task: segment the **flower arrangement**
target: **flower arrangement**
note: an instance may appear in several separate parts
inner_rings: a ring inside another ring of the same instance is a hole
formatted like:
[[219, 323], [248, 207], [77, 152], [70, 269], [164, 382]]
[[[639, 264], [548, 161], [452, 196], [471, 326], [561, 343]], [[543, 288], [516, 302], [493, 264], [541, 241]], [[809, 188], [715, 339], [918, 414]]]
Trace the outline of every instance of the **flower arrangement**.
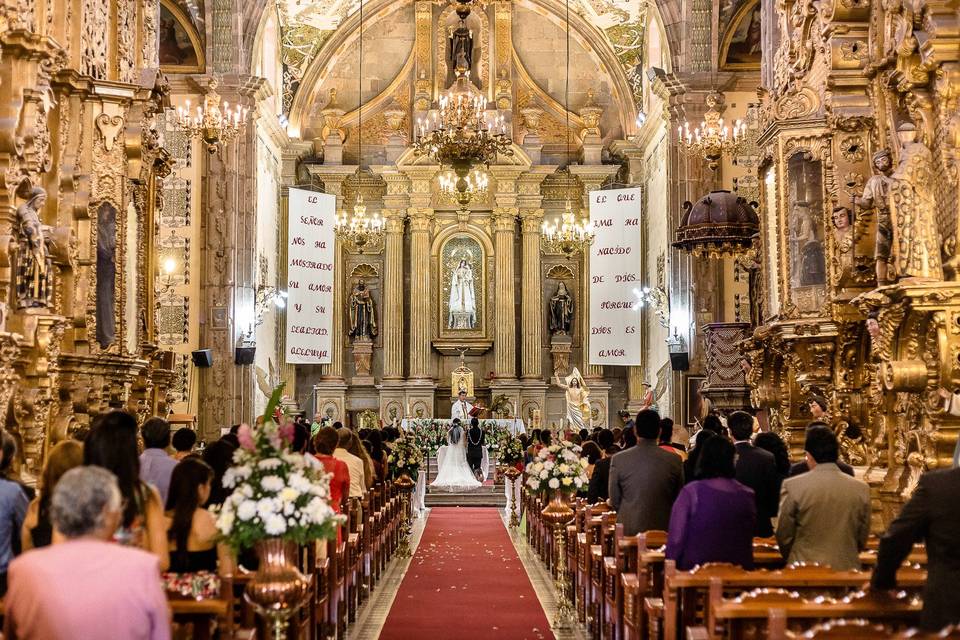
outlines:
[[303, 456], [289, 451], [294, 431], [292, 422], [285, 416], [276, 417], [274, 411], [279, 405], [283, 384], [275, 389], [265, 412], [262, 426], [241, 425], [237, 435], [241, 446], [234, 454], [234, 465], [224, 473], [223, 486], [234, 489], [221, 508], [217, 521], [217, 527], [226, 542], [236, 549], [251, 548], [257, 541], [278, 537], [305, 545], [308, 541], [332, 537], [344, 517], [336, 514], [329, 505], [329, 475], [308, 467]]
[[422, 419], [420, 420], [413, 420], [410, 430], [406, 437], [413, 437], [423, 456], [434, 456], [441, 445], [445, 445], [448, 426], [438, 421], [430, 419]]
[[523, 461], [524, 457], [524, 450], [523, 445], [519, 437], [514, 436], [507, 439], [499, 452], [499, 461], [503, 464], [511, 466]]
[[531, 491], [541, 493], [550, 490], [566, 493], [573, 493], [585, 486], [589, 481], [586, 472], [587, 460], [580, 456], [580, 447], [565, 441], [540, 449], [534, 460], [525, 466], [526, 482]]
[[398, 477], [405, 474], [415, 479], [424, 460], [424, 455], [415, 438], [411, 436], [404, 436], [395, 441], [387, 459], [391, 476]]

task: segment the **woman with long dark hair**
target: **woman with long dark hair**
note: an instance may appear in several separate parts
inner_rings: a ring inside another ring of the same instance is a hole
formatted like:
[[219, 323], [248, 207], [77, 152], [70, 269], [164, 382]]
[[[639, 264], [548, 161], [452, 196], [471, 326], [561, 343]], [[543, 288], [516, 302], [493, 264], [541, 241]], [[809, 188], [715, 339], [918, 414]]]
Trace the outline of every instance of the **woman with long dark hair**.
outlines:
[[214, 516], [203, 507], [210, 495], [214, 471], [208, 464], [194, 456], [183, 460], [175, 467], [171, 477], [170, 489], [166, 505], [167, 535], [170, 547], [170, 571], [177, 573], [193, 573], [201, 571], [217, 572], [218, 561], [228, 569], [232, 568], [231, 556], [223, 546], [216, 544], [219, 536]]
[[54, 490], [61, 477], [69, 470], [83, 464], [83, 445], [75, 440], [65, 440], [53, 447], [48, 454], [41, 476], [38, 495], [30, 504], [23, 524], [21, 537], [23, 550], [51, 545], [53, 532], [50, 516], [50, 502]]
[[227, 470], [231, 467], [234, 453], [238, 447], [225, 437], [208, 445], [203, 451], [202, 458], [212, 469], [214, 474], [209, 498], [205, 506], [221, 506], [231, 493], [222, 486], [222, 479]]
[[122, 518], [120, 525], [114, 535], [114, 540], [120, 544], [139, 547], [158, 556], [161, 571], [165, 571], [169, 564], [169, 559], [162, 502], [158, 491], [140, 480], [137, 440], [137, 424], [134, 416], [122, 411], [113, 411], [97, 417], [84, 444], [84, 464], [100, 466], [115, 474], [123, 500]]
[[382, 435], [380, 431], [376, 429], [372, 429], [368, 431], [367, 437], [364, 441], [364, 445], [368, 452], [374, 464], [375, 473], [378, 479], [382, 481], [386, 478], [387, 467]]

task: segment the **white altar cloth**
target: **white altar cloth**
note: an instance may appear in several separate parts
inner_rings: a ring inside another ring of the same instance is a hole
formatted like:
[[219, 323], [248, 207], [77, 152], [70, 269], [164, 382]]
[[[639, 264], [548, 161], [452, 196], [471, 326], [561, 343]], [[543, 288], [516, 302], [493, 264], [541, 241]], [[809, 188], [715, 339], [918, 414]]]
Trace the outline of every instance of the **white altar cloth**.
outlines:
[[[505, 427], [513, 435], [521, 434], [526, 432], [525, 425], [521, 419], [516, 418], [514, 419], [481, 419], [481, 424], [492, 422], [499, 426]], [[401, 428], [406, 431], [412, 430], [417, 422], [424, 421], [428, 421], [442, 424], [449, 427], [453, 422], [448, 419], [411, 419], [405, 418], [401, 420]]]
[[415, 514], [418, 517], [422, 516], [426, 508], [425, 505], [426, 481], [426, 471], [422, 468], [418, 473], [418, 478], [416, 484], [412, 508]]

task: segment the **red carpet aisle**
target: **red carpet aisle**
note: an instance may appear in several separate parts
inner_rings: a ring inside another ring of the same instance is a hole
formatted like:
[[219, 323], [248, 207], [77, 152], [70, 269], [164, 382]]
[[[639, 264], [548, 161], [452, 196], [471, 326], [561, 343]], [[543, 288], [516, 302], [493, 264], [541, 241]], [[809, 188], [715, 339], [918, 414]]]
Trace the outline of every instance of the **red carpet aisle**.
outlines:
[[419, 637], [441, 640], [447, 639], [464, 640], [502, 638], [512, 640], [536, 640], [554, 637], [545, 615], [496, 509], [492, 508], [432, 508], [418, 548], [400, 587], [381, 634], [381, 640], [408, 640]]

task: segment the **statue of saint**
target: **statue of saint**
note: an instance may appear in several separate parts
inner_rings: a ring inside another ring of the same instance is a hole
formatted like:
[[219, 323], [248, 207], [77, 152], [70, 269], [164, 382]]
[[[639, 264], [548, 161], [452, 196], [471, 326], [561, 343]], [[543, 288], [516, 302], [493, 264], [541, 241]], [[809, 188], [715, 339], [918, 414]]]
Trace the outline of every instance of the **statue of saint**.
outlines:
[[925, 144], [917, 141], [917, 132], [915, 126], [909, 122], [900, 126], [897, 134], [902, 146], [899, 164], [890, 178], [889, 205], [893, 231], [893, 254], [896, 278], [915, 278], [931, 280], [942, 280], [941, 243], [936, 218], [937, 204], [934, 195], [933, 169], [931, 152]]
[[555, 293], [550, 300], [550, 309], [549, 330], [554, 334], [569, 334], [571, 330], [574, 308], [573, 300], [568, 291], [564, 283], [560, 282]]
[[455, 75], [468, 75], [472, 68], [473, 42], [472, 30], [468, 29], [464, 21], [460, 20], [458, 27], [451, 31], [449, 38], [450, 52], [449, 61], [453, 64]]
[[20, 247], [17, 280], [18, 304], [20, 308], [31, 307], [44, 307], [48, 305], [49, 291], [49, 276], [51, 264], [44, 233], [45, 226], [40, 221], [39, 213], [46, 201], [47, 197], [45, 190], [39, 187], [33, 187], [27, 197], [27, 201], [18, 207], [17, 214]]
[[850, 210], [846, 207], [838, 206], [833, 209], [832, 218], [834, 229], [834, 235], [839, 261], [842, 268], [848, 268], [852, 263], [853, 255], [852, 251], [853, 247], [853, 228]]
[[474, 273], [472, 267], [465, 259], [461, 259], [451, 275], [449, 300], [448, 323], [448, 329], [473, 329], [476, 325], [476, 301], [474, 285]]
[[350, 327], [349, 336], [358, 339], [371, 339], [377, 336], [378, 332], [376, 321], [374, 303], [373, 299], [363, 280], [361, 278], [352, 291], [350, 298]]
[[575, 432], [590, 425], [590, 406], [588, 398], [589, 392], [578, 369], [574, 368], [573, 372], [565, 379], [565, 383], [559, 383], [560, 388], [565, 389], [567, 427]]
[[874, 153], [872, 158], [873, 166], [877, 173], [867, 180], [860, 202], [865, 209], [876, 208], [876, 230], [874, 251], [876, 276], [878, 286], [883, 286], [889, 282], [889, 270], [893, 233], [890, 214], [889, 199], [889, 191], [891, 182], [892, 162], [892, 157], [889, 149], [883, 149]]

